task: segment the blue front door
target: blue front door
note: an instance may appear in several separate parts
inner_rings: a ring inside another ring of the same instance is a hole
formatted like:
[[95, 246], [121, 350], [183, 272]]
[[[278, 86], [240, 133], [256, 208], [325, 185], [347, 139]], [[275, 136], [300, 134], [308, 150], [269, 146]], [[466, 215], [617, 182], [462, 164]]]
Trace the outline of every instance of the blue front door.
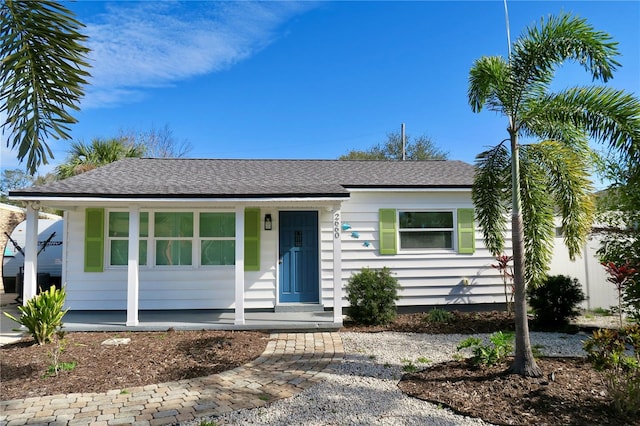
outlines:
[[280, 282], [279, 299], [281, 303], [319, 303], [319, 270], [318, 247], [318, 213], [314, 211], [282, 211], [279, 215], [279, 277]]

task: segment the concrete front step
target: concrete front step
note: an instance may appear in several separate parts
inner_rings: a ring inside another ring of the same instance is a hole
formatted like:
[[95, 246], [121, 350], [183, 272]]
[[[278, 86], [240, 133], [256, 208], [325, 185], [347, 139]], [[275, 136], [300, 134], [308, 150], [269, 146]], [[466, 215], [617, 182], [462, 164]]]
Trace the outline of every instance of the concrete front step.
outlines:
[[274, 311], [275, 313], [290, 312], [320, 312], [324, 311], [324, 307], [322, 305], [315, 303], [287, 303], [275, 306]]

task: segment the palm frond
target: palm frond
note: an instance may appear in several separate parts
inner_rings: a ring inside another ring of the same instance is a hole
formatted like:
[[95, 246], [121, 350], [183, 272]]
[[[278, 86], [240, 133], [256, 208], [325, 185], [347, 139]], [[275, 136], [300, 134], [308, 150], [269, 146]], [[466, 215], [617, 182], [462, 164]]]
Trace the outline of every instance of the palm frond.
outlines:
[[588, 149], [589, 143], [587, 133], [582, 127], [578, 126], [572, 121], [567, 121], [554, 117], [549, 111], [549, 95], [545, 94], [536, 98], [530, 98], [526, 100], [520, 113], [520, 134], [529, 137], [536, 139], [539, 141], [548, 140], [562, 141], [567, 145], [579, 150]]
[[497, 56], [488, 56], [476, 60], [470, 71], [469, 79], [468, 100], [471, 107], [474, 112], [480, 112], [486, 104], [491, 110], [501, 112], [505, 109], [505, 104], [509, 98], [505, 92], [509, 86], [509, 68], [504, 58]]
[[585, 70], [591, 74], [594, 80], [608, 81], [612, 77], [615, 70], [620, 65], [614, 58], [619, 55], [617, 45], [607, 33], [595, 30], [585, 19], [563, 13], [557, 16], [550, 15], [546, 20], [541, 20], [540, 25], [530, 27], [526, 30], [526, 34], [518, 38], [514, 46], [510, 60], [514, 76], [518, 76], [523, 88], [536, 81], [548, 81], [556, 67], [567, 61], [573, 60], [583, 66]]
[[83, 173], [90, 170], [119, 160], [124, 158], [139, 157], [143, 156], [145, 152], [145, 147], [140, 144], [132, 144], [125, 138], [120, 138], [104, 139], [96, 138], [89, 144], [79, 141], [72, 142], [69, 154], [65, 162], [56, 168], [56, 174], [59, 179], [63, 179]]
[[527, 99], [541, 97], [547, 92], [554, 75], [555, 69], [567, 61], [574, 61], [580, 64], [596, 79], [606, 81], [612, 77], [614, 71], [620, 64], [613, 58], [619, 54], [616, 43], [611, 41], [611, 37], [603, 32], [596, 31], [584, 19], [566, 14], [562, 14], [556, 17], [551, 16], [541, 22], [539, 27], [535, 26], [528, 28], [526, 34], [518, 38], [513, 48], [509, 63], [513, 80], [513, 89], [516, 93], [516, 109], [520, 112], [521, 106]]
[[535, 287], [541, 283], [547, 273], [553, 250], [555, 230], [554, 221], [554, 210], [553, 201], [549, 196], [549, 187], [544, 168], [537, 162], [535, 157], [530, 154], [535, 145], [521, 146], [520, 169], [520, 181], [525, 242], [525, 278], [527, 285]]
[[78, 103], [83, 94], [83, 87], [89, 74], [85, 69], [90, 66], [85, 60], [89, 49], [83, 46], [87, 38], [78, 32], [83, 24], [73, 18], [73, 13], [54, 1], [26, 1], [6, 0], [0, 4], [0, 32], [2, 36], [0, 46], [0, 57], [2, 61], [0, 72], [0, 112], [6, 113], [6, 121], [1, 125], [3, 132], [8, 131], [7, 146], [17, 150], [18, 159], [22, 161], [26, 158], [27, 170], [33, 175], [40, 164], [46, 164], [53, 155], [47, 143], [48, 138], [69, 139], [69, 125], [77, 121], [68, 111], [78, 109]]
[[503, 252], [505, 235], [507, 228], [507, 219], [510, 206], [509, 202], [511, 198], [510, 169], [510, 156], [508, 150], [501, 144], [477, 156], [475, 166], [476, 170], [472, 192], [472, 198], [476, 211], [476, 215], [486, 246], [493, 255], [497, 255]]
[[538, 111], [538, 120], [543, 121], [555, 121], [571, 123], [583, 129], [589, 136], [608, 145], [613, 148], [627, 153], [630, 159], [634, 161], [640, 161], [640, 100], [634, 96], [612, 88], [592, 86], [572, 88], [557, 94], [550, 94], [539, 101], [545, 105], [544, 109]]
[[564, 240], [572, 260], [580, 253], [592, 226], [595, 209], [592, 183], [589, 178], [590, 172], [590, 156], [584, 152], [577, 151], [557, 141], [544, 141], [530, 147], [530, 155], [538, 165], [543, 168], [548, 183], [550, 198], [554, 200], [556, 208], [561, 215]]

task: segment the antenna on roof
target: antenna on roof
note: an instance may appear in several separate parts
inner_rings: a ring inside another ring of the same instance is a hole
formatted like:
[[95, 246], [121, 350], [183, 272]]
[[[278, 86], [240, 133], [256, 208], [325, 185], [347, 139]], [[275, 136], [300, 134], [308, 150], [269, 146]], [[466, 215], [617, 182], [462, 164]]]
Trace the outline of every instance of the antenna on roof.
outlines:
[[401, 133], [402, 153], [402, 161], [405, 161], [406, 157], [406, 149], [405, 130], [405, 123], [401, 123]]
[[508, 59], [510, 62], [511, 56], [511, 44], [510, 31], [510, 27], [508, 11], [507, 0], [504, 0], [504, 8], [505, 12], [506, 28], [508, 47], [508, 53], [509, 57]]

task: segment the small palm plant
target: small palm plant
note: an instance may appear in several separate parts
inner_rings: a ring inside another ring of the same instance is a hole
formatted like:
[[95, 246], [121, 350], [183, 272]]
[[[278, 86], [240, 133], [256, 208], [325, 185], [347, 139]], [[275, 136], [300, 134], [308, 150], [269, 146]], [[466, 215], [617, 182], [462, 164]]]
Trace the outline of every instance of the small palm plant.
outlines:
[[24, 306], [19, 306], [18, 309], [21, 313], [21, 317], [17, 318], [7, 312], [3, 312], [5, 316], [27, 328], [30, 333], [39, 345], [51, 342], [54, 336], [62, 327], [62, 319], [68, 310], [63, 310], [66, 294], [63, 289], [58, 289], [53, 285], [46, 291], [44, 291], [27, 301]]

